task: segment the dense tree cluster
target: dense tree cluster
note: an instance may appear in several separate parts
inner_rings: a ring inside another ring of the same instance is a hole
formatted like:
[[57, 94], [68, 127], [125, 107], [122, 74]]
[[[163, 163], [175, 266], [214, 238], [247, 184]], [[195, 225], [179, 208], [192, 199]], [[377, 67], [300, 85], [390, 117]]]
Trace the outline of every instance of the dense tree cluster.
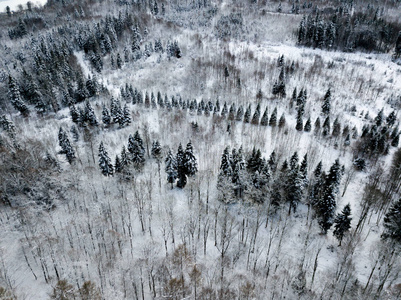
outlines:
[[336, 195], [337, 195], [343, 170], [337, 159], [332, 166], [328, 174], [322, 171], [322, 164], [320, 163], [311, 177], [308, 176], [308, 159], [306, 154], [300, 163], [298, 153], [294, 153], [289, 160], [283, 160], [281, 168], [277, 169], [278, 164], [275, 152], [273, 152], [268, 160], [262, 157], [260, 150], [253, 149], [245, 158], [241, 147], [237, 151], [234, 147], [231, 153], [229, 147], [226, 147], [221, 158], [220, 169], [217, 186], [220, 193], [220, 200], [227, 203], [242, 200], [260, 203], [267, 201], [272, 205], [276, 207], [288, 202], [289, 208], [289, 213], [296, 210], [299, 203], [311, 203], [324, 233], [333, 225], [336, 206]]
[[165, 161], [165, 170], [167, 174], [167, 182], [170, 183], [172, 188], [174, 183], [178, 179], [177, 183], [177, 187], [182, 189], [186, 186], [188, 177], [193, 177], [198, 171], [197, 160], [193, 153], [193, 147], [191, 142], [189, 142], [184, 150], [180, 142], [178, 148], [177, 153], [174, 157], [170, 149], [169, 148]]
[[361, 138], [357, 148], [359, 157], [371, 158], [380, 155], [387, 155], [391, 146], [396, 147], [398, 146], [399, 138], [399, 131], [398, 126], [395, 126], [396, 119], [395, 112], [391, 112], [386, 118], [384, 115], [383, 108], [372, 121], [370, 124], [365, 124], [362, 128]]
[[395, 22], [389, 22], [380, 16], [379, 8], [370, 7], [364, 12], [351, 13], [352, 8], [347, 5], [340, 5], [333, 14], [315, 13], [303, 17], [298, 29], [298, 44], [310, 47], [314, 47], [326, 49], [338, 49], [348, 51], [359, 49], [366, 51], [374, 51], [387, 52], [395, 47], [396, 43], [401, 27], [399, 23]]

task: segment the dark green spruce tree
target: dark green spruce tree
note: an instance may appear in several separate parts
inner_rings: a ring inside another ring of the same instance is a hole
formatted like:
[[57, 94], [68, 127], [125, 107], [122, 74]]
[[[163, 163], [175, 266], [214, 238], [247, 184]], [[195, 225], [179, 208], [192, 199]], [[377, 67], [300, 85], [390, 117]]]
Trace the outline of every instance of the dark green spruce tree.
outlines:
[[143, 141], [138, 132], [137, 130], [134, 135], [134, 136], [130, 135], [129, 137], [128, 144], [128, 151], [130, 152], [131, 160], [137, 170], [140, 170], [143, 166], [145, 162], [145, 150], [143, 145]]
[[350, 204], [347, 204], [343, 209], [341, 213], [337, 215], [334, 221], [334, 226], [335, 228], [333, 232], [334, 236], [336, 237], [339, 242], [340, 247], [344, 236], [349, 230], [351, 227], [351, 222], [352, 218], [350, 218], [351, 212]]
[[171, 149], [168, 149], [168, 152], [165, 161], [165, 169], [167, 176], [167, 182], [171, 184], [171, 189], [172, 189], [178, 175], [177, 170], [177, 164], [176, 160], [171, 151]]
[[389, 209], [386, 214], [383, 221], [384, 231], [382, 235], [383, 240], [384, 239], [389, 239], [395, 242], [400, 243], [401, 243], [401, 199], [398, 199]]
[[99, 146], [99, 151], [98, 155], [99, 159], [99, 166], [103, 175], [106, 176], [112, 176], [114, 172], [114, 170], [110, 157], [109, 157], [107, 152], [104, 147], [103, 142], [101, 142]]
[[60, 127], [58, 136], [59, 144], [62, 150], [61, 149], [60, 153], [65, 154], [68, 161], [71, 164], [76, 157], [75, 154], [75, 152], [68, 138], [67, 133], [62, 129], [64, 128]]
[[176, 156], [177, 174], [178, 181], [177, 183], [177, 187], [182, 189], [183, 188], [185, 187], [187, 182], [186, 169], [184, 165], [185, 160], [184, 159], [185, 154], [182, 146], [180, 142]]

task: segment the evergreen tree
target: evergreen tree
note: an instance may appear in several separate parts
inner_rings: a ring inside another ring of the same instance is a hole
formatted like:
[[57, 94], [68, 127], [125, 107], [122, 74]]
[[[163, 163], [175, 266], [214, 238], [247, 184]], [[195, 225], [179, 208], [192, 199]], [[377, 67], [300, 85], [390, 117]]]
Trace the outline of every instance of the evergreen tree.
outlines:
[[150, 98], [148, 93], [146, 90], [145, 94], [145, 98], [144, 103], [146, 108], [149, 108], [150, 106]]
[[116, 62], [117, 68], [120, 69], [122, 68], [123, 62], [121, 58], [120, 53], [117, 54]]
[[331, 49], [333, 46], [336, 39], [336, 25], [332, 22], [331, 21], [326, 31], [326, 47], [329, 49]]
[[139, 104], [143, 104], [143, 95], [141, 91], [138, 91], [137, 94], [136, 103]]
[[323, 130], [322, 132], [323, 136], [327, 136], [330, 132], [330, 118], [331, 117], [327, 116], [323, 124]]
[[160, 91], [158, 91], [157, 96], [157, 104], [160, 108], [164, 108], [164, 102], [161, 94]]
[[295, 127], [297, 131], [302, 131], [303, 129], [303, 116], [300, 110], [298, 110], [297, 115], [296, 127]]
[[121, 119], [120, 117], [119, 124], [120, 128], [122, 128], [128, 126], [131, 122], [131, 114], [127, 104], [125, 104], [123, 110], [123, 114]]
[[313, 173], [315, 178], [319, 178], [321, 176], [322, 172], [322, 161], [320, 161], [316, 167], [314, 171], [314, 173]]
[[244, 106], [240, 105], [237, 111], [236, 118], [237, 121], [242, 121], [243, 116], [244, 114], [243, 107]]
[[123, 170], [123, 164], [122, 164], [120, 159], [118, 155], [116, 155], [114, 167], [115, 172], [117, 173], [121, 173]]
[[236, 108], [234, 103], [233, 103], [230, 108], [228, 116], [228, 120], [230, 120], [230, 121], [234, 120], [235, 116]]
[[88, 121], [91, 126], [97, 126], [98, 124], [96, 116], [94, 110], [89, 101], [90, 100], [86, 100], [85, 104], [84, 113], [85, 118], [84, 116], [85, 121]]
[[280, 170], [282, 173], [287, 171], [288, 169], [288, 164], [287, 160], [284, 160], [283, 164], [282, 165]]
[[104, 125], [109, 126], [111, 122], [111, 119], [109, 111], [105, 105], [103, 103], [102, 110], [102, 121]]
[[386, 122], [389, 127], [392, 127], [395, 123], [397, 118], [396, 117], [395, 111], [392, 111], [386, 119]]
[[285, 115], [283, 112], [278, 122], [278, 126], [279, 128], [283, 128], [284, 127], [286, 123]]
[[[179, 107], [179, 104], [177, 100], [173, 95], [171, 98], [172, 107], [176, 109], [180, 108]], [[202, 98], [201, 105], [203, 111], [205, 109], [205, 105], [203, 100]]]
[[232, 182], [234, 185], [234, 195], [238, 198], [242, 198], [244, 189], [244, 185], [242, 173], [243, 172], [239, 164], [235, 164], [235, 166], [233, 170], [232, 181]]
[[101, 171], [104, 176], [112, 176], [114, 171], [113, 168], [113, 164], [112, 166], [111, 160], [108, 155], [108, 154], [103, 145], [103, 142], [101, 142], [99, 146], [99, 152], [98, 156], [99, 158], [99, 164]]
[[315, 133], [318, 133], [319, 132], [321, 128], [321, 124], [320, 117], [317, 117], [317, 118], [314, 124], [315, 128]]
[[10, 120], [8, 119], [6, 115], [2, 115], [1, 117], [0, 115], [0, 128], [1, 128], [5, 131], [6, 131], [8, 136], [13, 139], [15, 138], [15, 133], [16, 135], [14, 123]]
[[263, 126], [267, 126], [269, 121], [268, 115], [268, 111], [267, 106], [262, 116], [261, 123], [259, 123]]
[[194, 113], [198, 106], [197, 107], [197, 103], [195, 99], [193, 100], [192, 100], [190, 104], [189, 109], [191, 113]]
[[333, 125], [332, 136], [337, 137], [338, 137], [341, 131], [341, 125], [338, 119], [338, 118], [337, 116], [333, 123]]
[[[186, 100], [182, 100], [182, 106], [181, 106], [183, 110], [186, 110], [189, 106], [189, 100], [185, 101]], [[181, 100], [181, 97], [180, 98]]]
[[307, 31], [306, 24], [306, 16], [304, 16], [302, 20], [298, 29], [298, 36], [297, 41], [299, 45], [301, 45], [305, 43], [306, 31]]
[[299, 159], [297, 151], [296, 150], [292, 156], [291, 155], [290, 162], [290, 169], [293, 170], [298, 167]]
[[177, 164], [176, 160], [173, 155], [170, 148], [169, 150], [168, 148], [168, 153], [166, 157], [165, 164], [166, 164], [165, 169], [165, 170], [167, 174], [167, 182], [171, 184], [171, 189], [173, 189], [173, 185], [178, 175], [177, 170]]
[[301, 89], [297, 98], [296, 97], [296, 102], [297, 110], [302, 114], [304, 113], [306, 102], [307, 95], [306, 93], [306, 89]]
[[321, 49], [325, 47], [325, 38], [326, 40], [325, 33], [325, 24], [323, 20], [319, 20], [316, 25], [316, 30], [314, 40], [316, 47], [321, 48]]
[[76, 105], [71, 105], [70, 108], [70, 114], [73, 122], [75, 123], [79, 123], [80, 119], [79, 113], [76, 107], [74, 106]]
[[381, 237], [384, 239], [390, 239], [396, 242], [400, 243], [401, 241], [401, 199], [399, 199], [390, 207], [385, 216], [383, 221], [384, 231]]
[[138, 103], [139, 104], [138, 102], [139, 98], [139, 94], [140, 94], [136, 88], [135, 88], [133, 92], [134, 93], [131, 93], [132, 100], [132, 104], [134, 105]]
[[130, 160], [126, 149], [124, 145], [123, 145], [120, 157], [120, 161], [123, 167], [124, 168], [129, 165]]
[[334, 226], [335, 228], [333, 232], [334, 236], [338, 239], [339, 243], [339, 246], [341, 246], [341, 243], [344, 236], [346, 232], [348, 232], [351, 227], [350, 223], [351, 223], [352, 218], [350, 218], [351, 212], [350, 204], [347, 204], [343, 209], [341, 213], [337, 215], [334, 221]]
[[123, 111], [122, 111], [120, 102], [112, 97], [111, 102], [110, 110], [111, 116], [113, 123], [117, 123], [119, 124], [123, 118]]
[[255, 112], [252, 118], [252, 122], [251, 123], [255, 125], [258, 125], [259, 124], [260, 114], [261, 113], [260, 110], [260, 104], [259, 102], [256, 108]]
[[156, 109], [157, 107], [156, 100], [153, 92], [151, 92], [151, 105], [153, 109]]
[[309, 183], [308, 178], [308, 159], [307, 152], [304, 156], [300, 166], [300, 173], [303, 183], [303, 187], [306, 187], [308, 184]]
[[162, 151], [161, 146], [158, 140], [154, 141], [153, 141], [152, 145], [151, 152], [152, 157], [158, 161], [161, 161], [163, 154], [162, 156]]
[[29, 109], [24, 102], [21, 97], [19, 88], [13, 77], [9, 76], [9, 96], [11, 103], [15, 109], [19, 111], [24, 117], [28, 117], [30, 113]]
[[275, 151], [273, 151], [270, 156], [268, 162], [269, 167], [272, 172], [275, 172], [277, 168], [277, 160]]
[[60, 148], [61, 146], [62, 151], [60, 151], [60, 153], [65, 154], [68, 161], [71, 164], [75, 158], [75, 152], [69, 140], [66, 132], [60, 127], [58, 136], [59, 144]]
[[343, 129], [342, 133], [343, 137], [347, 137], [345, 136], [349, 135], [350, 130], [349, 132], [349, 127], [347, 124]]
[[375, 117], [374, 121], [377, 127], [380, 127], [382, 125], [383, 119], [383, 107], [379, 112], [377, 116]]
[[270, 117], [269, 124], [270, 126], [275, 127], [277, 124], [277, 108], [276, 106], [272, 113]]
[[271, 203], [275, 210], [279, 207], [281, 202], [282, 202], [281, 187], [282, 186], [280, 181], [278, 180], [280, 179], [276, 179], [273, 183], [272, 186], [272, 190], [270, 199]]
[[197, 115], [202, 115], [203, 111], [203, 109], [201, 103], [201, 101], [198, 106], [197, 113]]
[[218, 99], [217, 99], [214, 106], [213, 114], [216, 115], [220, 114], [220, 104]]
[[303, 193], [303, 187], [304, 183], [301, 175], [299, 170], [299, 166], [295, 165], [290, 171], [288, 176], [288, 180], [286, 183], [287, 200], [289, 203], [289, 215], [292, 209], [294, 213], [295, 212], [299, 202], [301, 202]]
[[131, 160], [133, 163], [135, 168], [140, 170], [143, 166], [145, 162], [145, 150], [143, 144], [143, 142], [137, 130], [134, 135], [134, 137], [133, 138], [131, 134], [129, 137], [128, 144], [128, 150], [131, 154]]
[[346, 136], [344, 142], [344, 146], [349, 146], [350, 144], [350, 134], [346, 134], [348, 135]]
[[311, 130], [311, 121], [310, 117], [309, 117], [306, 122], [304, 127], [304, 131], [306, 132], [310, 132]]
[[275, 82], [273, 86], [273, 95], [277, 95], [281, 97], [285, 97], [286, 95], [285, 76], [285, 74], [284, 65], [281, 69], [278, 81]]
[[254, 146], [252, 153], [249, 157], [247, 161], [247, 168], [248, 172], [253, 173], [254, 173], [261, 170], [263, 166], [262, 163], [262, 157], [260, 149], [256, 150]]
[[186, 175], [190, 177], [194, 176], [198, 170], [197, 167], [197, 163], [196, 158], [193, 153], [193, 149], [192, 144], [193, 143], [189, 142], [186, 147], [184, 154], [183, 162], [183, 166], [185, 170], [185, 175]]
[[73, 124], [70, 130], [71, 133], [75, 142], [78, 142], [79, 138], [79, 133], [76, 126], [74, 125]]
[[391, 143], [391, 146], [396, 147], [398, 147], [399, 141], [399, 134], [397, 134], [394, 138]]
[[332, 225], [336, 206], [336, 201], [335, 199], [338, 192], [340, 182], [342, 173], [341, 167], [338, 158], [330, 169], [330, 170], [325, 179], [322, 196], [319, 200], [317, 206], [317, 213], [319, 217], [319, 224], [325, 234]]
[[228, 177], [228, 176], [232, 175], [231, 162], [230, 164], [231, 159], [229, 151], [229, 147], [226, 147], [224, 150], [221, 160], [220, 169], [220, 174], [221, 174]]
[[181, 144], [180, 142], [176, 156], [177, 172], [177, 179], [178, 177], [177, 187], [182, 189], [183, 188], [184, 188], [187, 182], [186, 171], [186, 169], [184, 165], [185, 161], [185, 157], [184, 159], [185, 154]]
[[394, 57], [397, 58], [399, 58], [401, 55], [401, 30], [398, 34], [397, 40], [396, 41]]
[[250, 122], [251, 112], [251, 105], [249, 104], [245, 112], [244, 117], [244, 123], [248, 123]]
[[227, 107], [227, 103], [225, 101], [221, 112], [221, 116], [224, 117], [225, 117], [228, 111]]
[[322, 106], [322, 113], [326, 115], [329, 115], [331, 110], [331, 92], [330, 88], [329, 88], [326, 93], [324, 97], [324, 98]]
[[96, 95], [98, 92], [98, 86], [95, 75], [93, 78], [93, 79], [89, 76], [87, 81], [86, 82], [86, 88], [88, 92], [88, 97], [92, 97]]
[[169, 112], [170, 110], [171, 112], [172, 106], [172, 105], [170, 101], [168, 99], [167, 94], [165, 94], [164, 102], [165, 106]]

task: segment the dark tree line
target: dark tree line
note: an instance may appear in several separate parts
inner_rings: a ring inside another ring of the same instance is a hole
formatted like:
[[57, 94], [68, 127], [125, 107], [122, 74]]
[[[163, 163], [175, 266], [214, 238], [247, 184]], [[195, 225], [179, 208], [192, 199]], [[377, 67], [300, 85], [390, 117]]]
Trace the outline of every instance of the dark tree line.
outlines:
[[328, 232], [333, 223], [337, 224], [335, 236], [341, 241], [343, 235], [349, 228], [346, 222], [349, 216], [346, 212], [344, 217], [335, 218], [336, 200], [342, 175], [344, 170], [337, 159], [327, 174], [322, 169], [322, 163], [319, 163], [312, 175], [308, 176], [308, 158], [306, 154], [300, 162], [297, 151], [279, 166], [274, 150], [268, 160], [262, 157], [261, 151], [254, 148], [248, 155], [244, 156], [242, 148], [230, 150], [227, 146], [222, 154], [217, 186], [220, 200], [226, 203], [242, 200], [257, 203], [267, 202], [276, 209], [286, 203], [288, 204], [288, 213], [295, 212], [299, 203], [311, 204], [324, 234]]
[[326, 49], [339, 49], [345, 51], [351, 51], [359, 49], [370, 52], [372, 51], [387, 52], [395, 48], [401, 27], [400, 22], [389, 22], [380, 16], [379, 10], [371, 7], [364, 12], [351, 13], [351, 8], [340, 5], [333, 14], [316, 13], [303, 17], [298, 29], [298, 44], [310, 47]]

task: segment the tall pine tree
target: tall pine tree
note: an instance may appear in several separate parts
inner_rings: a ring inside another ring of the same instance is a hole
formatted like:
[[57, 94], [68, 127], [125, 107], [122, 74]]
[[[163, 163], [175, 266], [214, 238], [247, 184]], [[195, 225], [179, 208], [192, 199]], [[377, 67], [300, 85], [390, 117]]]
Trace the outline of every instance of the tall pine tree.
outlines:
[[99, 146], [99, 151], [98, 155], [99, 159], [99, 166], [103, 175], [106, 176], [112, 176], [114, 172], [114, 169], [110, 159], [107, 152], [104, 147], [103, 142], [101, 142]]
[[178, 175], [177, 170], [177, 164], [176, 160], [171, 151], [171, 149], [169, 149], [165, 160], [165, 170], [167, 174], [167, 182], [171, 184], [171, 189], [173, 189], [173, 186]]
[[342, 214], [338, 214], [334, 221], [335, 225], [334, 226], [335, 228], [333, 232], [334, 236], [338, 239], [339, 243], [339, 246], [341, 246], [341, 243], [344, 236], [346, 232], [348, 232], [351, 227], [350, 223], [351, 223], [352, 218], [350, 218], [351, 212], [350, 204], [347, 204], [343, 209], [341, 213]]
[[401, 198], [395, 202], [390, 208], [387, 212], [384, 218], [383, 227], [384, 225], [384, 231], [382, 235], [383, 240], [384, 239], [390, 239], [396, 242], [401, 243]]
[[182, 189], [183, 188], [184, 188], [187, 182], [186, 170], [185, 167], [184, 162], [185, 164], [185, 157], [184, 159], [185, 154], [182, 146], [180, 142], [176, 156], [177, 172], [177, 179], [178, 177], [177, 187]]

